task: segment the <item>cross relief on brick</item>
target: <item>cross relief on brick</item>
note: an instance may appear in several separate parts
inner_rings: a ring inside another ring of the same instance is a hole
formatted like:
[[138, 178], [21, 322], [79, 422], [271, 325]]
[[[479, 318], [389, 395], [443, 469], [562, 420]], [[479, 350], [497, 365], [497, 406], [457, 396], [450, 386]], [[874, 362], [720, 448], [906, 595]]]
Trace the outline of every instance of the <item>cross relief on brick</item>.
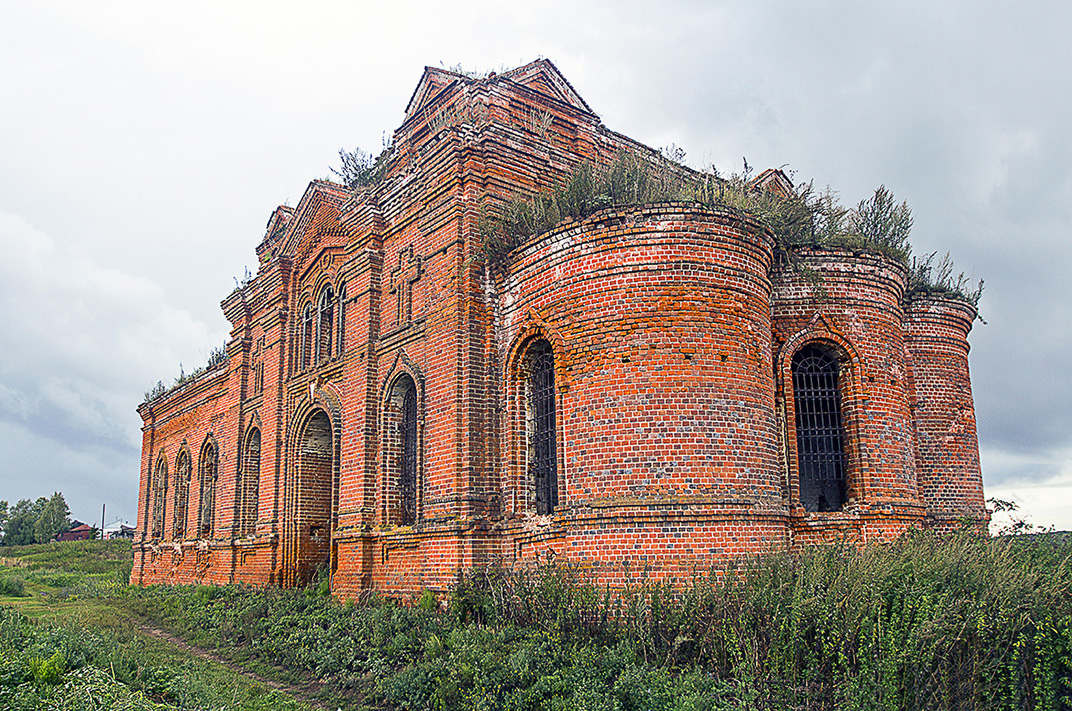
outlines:
[[389, 293], [395, 296], [396, 318], [397, 327], [409, 326], [412, 322], [412, 312], [413, 286], [421, 277], [423, 273], [423, 258], [415, 253], [412, 246], [400, 251], [398, 265], [390, 274], [390, 285]]

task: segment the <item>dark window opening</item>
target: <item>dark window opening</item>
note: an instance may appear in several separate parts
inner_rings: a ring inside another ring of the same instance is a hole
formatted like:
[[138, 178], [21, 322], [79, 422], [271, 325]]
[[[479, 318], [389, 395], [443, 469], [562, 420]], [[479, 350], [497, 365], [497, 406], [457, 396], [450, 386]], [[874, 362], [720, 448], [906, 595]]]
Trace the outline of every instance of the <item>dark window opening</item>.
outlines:
[[552, 513], [558, 503], [554, 365], [554, 357], [550, 344], [546, 341], [541, 341], [533, 346], [531, 353], [531, 373], [529, 386], [530, 400], [529, 404], [532, 421], [532, 471], [535, 487], [537, 513], [543, 515]]
[[403, 400], [401, 426], [400, 516], [400, 524], [405, 525], [412, 525], [417, 519], [418, 442], [417, 389], [411, 386], [406, 390]]
[[807, 512], [828, 512], [841, 510], [847, 499], [846, 460], [839, 385], [839, 364], [835, 353], [816, 345], [808, 345], [795, 354], [791, 364], [795, 407], [800, 501]]

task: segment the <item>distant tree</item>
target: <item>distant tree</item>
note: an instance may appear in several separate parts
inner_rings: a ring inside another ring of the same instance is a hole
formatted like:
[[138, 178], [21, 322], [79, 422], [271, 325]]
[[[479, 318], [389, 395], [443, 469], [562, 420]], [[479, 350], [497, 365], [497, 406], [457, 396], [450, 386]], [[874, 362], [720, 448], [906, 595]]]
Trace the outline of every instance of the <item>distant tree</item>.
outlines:
[[42, 543], [52, 540], [60, 533], [69, 530], [71, 526], [69, 516], [70, 512], [62, 493], [56, 491], [43, 507], [34, 527], [35, 542]]
[[23, 499], [16, 503], [10, 510], [2, 545], [7, 546], [13, 546], [30, 544], [35, 542], [35, 530], [36, 524], [49, 500], [43, 497], [34, 501]]
[[56, 492], [49, 498], [41, 497], [34, 501], [24, 498], [11, 507], [6, 501], [0, 501], [0, 528], [3, 534], [0, 545], [5, 546], [16, 546], [50, 541], [59, 533], [70, 529], [69, 509], [62, 493]]

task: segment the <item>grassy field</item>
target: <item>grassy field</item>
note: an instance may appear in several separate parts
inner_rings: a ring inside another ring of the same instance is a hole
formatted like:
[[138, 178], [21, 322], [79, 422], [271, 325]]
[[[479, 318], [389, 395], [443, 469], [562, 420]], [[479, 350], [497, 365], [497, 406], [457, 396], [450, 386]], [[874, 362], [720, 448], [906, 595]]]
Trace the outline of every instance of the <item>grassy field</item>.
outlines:
[[314, 708], [239, 673], [229, 666], [202, 658], [151, 631], [122, 604], [132, 563], [130, 541], [82, 541], [4, 548], [0, 561], [0, 709], [291, 709], [298, 711]]
[[471, 571], [459, 581], [444, 612], [428, 594], [407, 607], [374, 598], [365, 604], [342, 604], [309, 590], [257, 590], [239, 587], [128, 587], [130, 544], [95, 542], [6, 549], [0, 580], [0, 596], [0, 708], [365, 709], [562, 709], [683, 711], [697, 709], [1072, 709], [1072, 540], [1061, 535], [991, 539], [918, 535], [895, 544], [859, 550], [834, 547], [746, 561], [722, 577], [699, 576], [674, 588], [641, 578], [631, 589], [609, 593], [570, 568], [551, 566], [517, 573], [495, 569]]

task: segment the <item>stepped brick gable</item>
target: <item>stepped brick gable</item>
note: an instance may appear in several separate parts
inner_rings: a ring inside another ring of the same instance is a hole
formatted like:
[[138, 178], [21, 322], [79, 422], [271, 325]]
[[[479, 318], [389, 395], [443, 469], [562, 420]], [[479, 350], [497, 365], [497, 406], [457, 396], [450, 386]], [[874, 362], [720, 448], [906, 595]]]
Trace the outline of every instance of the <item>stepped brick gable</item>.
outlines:
[[[480, 79], [427, 67], [393, 136], [392, 157], [381, 180], [352, 190], [326, 181], [312, 181], [297, 207], [275, 209], [259, 246], [257, 275], [221, 302], [233, 329], [223, 361], [138, 407], [144, 426], [133, 583], [303, 585], [327, 569], [334, 593], [346, 597], [371, 589], [398, 595], [448, 588], [461, 570], [484, 565], [526, 565], [550, 557], [588, 565], [604, 581], [620, 585], [642, 570], [656, 577], [686, 575], [738, 556], [835, 540], [884, 541], [911, 529], [986, 525], [967, 354], [974, 307], [950, 296], [905, 297], [905, 268], [890, 258], [840, 249], [802, 250], [792, 267], [775, 258], [773, 234], [748, 216], [679, 202], [610, 208], [527, 239], [493, 264], [482, 258], [481, 214], [487, 204], [552, 186], [584, 161], [605, 165], [623, 150], [649, 155], [652, 150], [607, 129], [552, 64], [544, 60]], [[756, 188], [784, 193], [793, 187], [779, 170], [758, 176]]]

